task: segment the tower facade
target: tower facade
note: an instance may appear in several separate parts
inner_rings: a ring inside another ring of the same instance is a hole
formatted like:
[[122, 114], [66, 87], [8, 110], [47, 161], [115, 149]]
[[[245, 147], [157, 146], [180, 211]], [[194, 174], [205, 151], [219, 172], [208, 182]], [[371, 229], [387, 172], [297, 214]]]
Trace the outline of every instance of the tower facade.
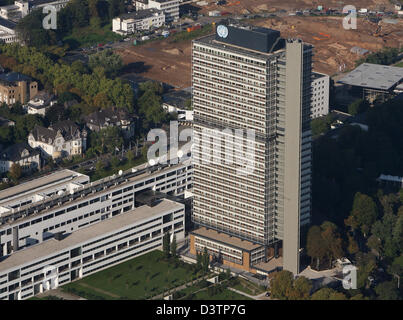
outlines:
[[[303, 43], [299, 40], [284, 40], [278, 31], [257, 27], [234, 25], [224, 22], [217, 25], [216, 34], [192, 41], [192, 75], [194, 118], [194, 144], [192, 153], [194, 166], [194, 180], [193, 189], [194, 197], [192, 221], [202, 228], [202, 232], [194, 231], [192, 252], [200, 251], [201, 243], [209, 243], [209, 254], [222, 256], [231, 263], [238, 263], [252, 270], [254, 265], [265, 263], [272, 258], [270, 248], [282, 243], [283, 267], [295, 273], [299, 273], [299, 231], [301, 226], [309, 223], [311, 204], [310, 180], [311, 176], [310, 89], [311, 80], [312, 46]], [[232, 243], [228, 249], [223, 238]], [[232, 239], [239, 239], [239, 243], [229, 240], [228, 236]], [[236, 257], [236, 250], [243, 252]]]

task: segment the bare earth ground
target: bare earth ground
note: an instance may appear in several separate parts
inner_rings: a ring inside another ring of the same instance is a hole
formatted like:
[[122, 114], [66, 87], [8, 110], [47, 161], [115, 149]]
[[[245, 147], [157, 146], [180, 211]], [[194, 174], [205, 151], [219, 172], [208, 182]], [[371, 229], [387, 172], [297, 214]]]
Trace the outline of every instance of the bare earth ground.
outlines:
[[378, 36], [372, 34], [377, 28], [377, 24], [361, 19], [358, 20], [356, 30], [345, 30], [342, 26], [343, 17], [301, 17], [293, 16], [291, 17], [266, 19], [256, 22], [257, 25], [268, 27], [280, 31], [283, 37], [292, 37], [301, 38], [306, 42], [314, 45], [314, 70], [320, 72], [332, 75], [340, 70], [340, 66], [345, 67], [342, 71], [354, 68], [355, 62], [360, 56], [349, 51], [354, 45], [372, 51], [377, 51], [386, 47], [401, 47], [403, 44], [403, 19], [396, 24], [381, 23], [382, 28]]
[[203, 6], [201, 12], [205, 13], [212, 10], [218, 10], [241, 14], [256, 13], [262, 11], [274, 11], [279, 9], [290, 10], [297, 10], [303, 8], [314, 8], [321, 5], [327, 8], [342, 8], [347, 5], [353, 5], [357, 7], [357, 11], [360, 8], [377, 9], [381, 6], [391, 6], [389, 0], [349, 0], [345, 1], [331, 0], [324, 0], [320, 1], [316, 0], [227, 0], [227, 5], [221, 6], [215, 5], [215, 0], [205, 0], [210, 4], [206, 6]]
[[144, 72], [140, 72], [135, 66], [132, 71], [138, 73], [142, 76], [167, 83], [177, 87], [183, 88], [191, 86], [191, 42], [189, 41], [178, 43], [169, 43], [169, 40], [163, 40], [161, 41], [148, 43], [137, 47], [131, 47], [117, 51], [122, 57], [124, 64], [131, 64], [140, 62], [143, 66]]
[[[403, 47], [403, 20], [401, 19], [395, 24], [380, 22], [382, 28], [377, 36], [373, 34], [378, 24], [359, 18], [356, 30], [344, 30], [342, 26], [343, 17], [309, 17], [287, 16], [252, 20], [252, 24], [268, 27], [280, 31], [283, 37], [297, 37], [315, 46], [314, 70], [332, 75], [340, 71], [344, 71], [354, 68], [355, 61], [361, 57], [349, 51], [355, 45], [372, 51], [376, 51], [386, 47]], [[116, 51], [122, 56], [125, 64], [137, 64], [129, 71], [136, 72], [142, 76], [167, 83], [180, 88], [189, 87], [191, 83], [191, 40], [178, 43], [170, 43], [168, 39], [139, 46], [130, 46]], [[269, 5], [278, 8], [291, 9], [313, 7], [319, 3], [299, 0], [291, 1], [269, 0], [239, 0], [239, 4], [226, 7], [225, 11], [230, 8], [238, 12], [242, 6], [249, 9], [254, 8], [259, 12], [258, 6]], [[376, 8], [384, 4], [391, 5], [387, 0], [362, 0], [353, 2], [358, 7]], [[348, 2], [328, 0], [321, 3], [329, 7], [342, 7]], [[228, 0], [230, 4], [238, 0]], [[142, 66], [141, 70], [137, 67], [138, 63]], [[206, 7], [202, 7], [204, 12]]]

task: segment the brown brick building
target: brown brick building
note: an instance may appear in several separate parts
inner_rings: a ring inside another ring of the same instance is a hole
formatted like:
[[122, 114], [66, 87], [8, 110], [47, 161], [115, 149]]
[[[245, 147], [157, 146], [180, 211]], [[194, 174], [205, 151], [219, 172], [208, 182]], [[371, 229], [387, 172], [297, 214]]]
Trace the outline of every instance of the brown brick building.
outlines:
[[38, 92], [38, 84], [29, 77], [19, 73], [12, 72], [7, 74], [0, 74], [0, 102], [5, 103], [9, 105], [19, 102], [23, 104], [27, 103], [30, 99], [36, 96]]

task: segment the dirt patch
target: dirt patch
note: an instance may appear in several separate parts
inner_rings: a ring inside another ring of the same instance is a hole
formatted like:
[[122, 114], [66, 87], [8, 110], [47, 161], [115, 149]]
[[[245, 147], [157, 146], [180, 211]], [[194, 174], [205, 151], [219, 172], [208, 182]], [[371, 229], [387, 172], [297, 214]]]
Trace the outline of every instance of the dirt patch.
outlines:
[[286, 10], [298, 10], [308, 8], [314, 8], [320, 5], [327, 8], [343, 8], [344, 6], [352, 4], [358, 8], [365, 8], [377, 10], [385, 10], [381, 7], [391, 7], [391, 4], [389, 0], [357, 0], [351, 1], [329, 0], [316, 1], [306, 0], [227, 0], [227, 4], [223, 6], [218, 6], [215, 4], [216, 0], [206, 0], [210, 3], [206, 6], [201, 7], [201, 12], [206, 13], [209, 11], [216, 10], [240, 14], [257, 13], [262, 11], [262, 10], [270, 12], [281, 9]]
[[[186, 41], [178, 43], [170, 43], [169, 40], [161, 40], [163, 41], [153, 42], [139, 46], [133, 46], [115, 51], [122, 56], [124, 64], [140, 64], [144, 66], [144, 70], [139, 70], [138, 73], [142, 76], [155, 80], [167, 83], [179, 88], [185, 88], [191, 86], [191, 41]], [[156, 50], [149, 50], [150, 47]], [[131, 70], [132, 72], [136, 72], [136, 70]]]
[[[402, 34], [403, 24], [402, 20], [395, 24], [387, 24], [382, 22], [377, 24], [364, 19], [358, 19], [357, 30], [345, 30], [342, 26], [342, 17], [301, 17], [291, 16], [291, 17], [264, 19], [252, 23], [257, 25], [279, 30], [284, 38], [295, 37], [300, 38], [304, 41], [314, 45], [314, 70], [320, 72], [326, 73], [331, 75], [341, 70], [345, 71], [355, 67], [355, 61], [361, 57], [357, 54], [349, 52], [354, 45], [372, 51], [377, 51], [387, 47], [398, 47], [403, 45], [403, 39]], [[374, 32], [378, 29], [378, 33]]]
[[[373, 52], [388, 47], [403, 47], [403, 20], [401, 19], [395, 24], [389, 24], [382, 22], [378, 24], [359, 18], [356, 30], [344, 30], [342, 23], [343, 17], [308, 17], [288, 16], [254, 20], [249, 23], [274, 29], [280, 31], [283, 38], [299, 38], [308, 43], [314, 45], [314, 55], [313, 66], [315, 71], [321, 72], [332, 75], [338, 72], [350, 70], [355, 67], [355, 62], [362, 57], [350, 51], [352, 47], [357, 46]], [[131, 46], [117, 51], [121, 56], [125, 64], [141, 67], [141, 70], [129, 70], [142, 76], [167, 83], [179, 88], [185, 88], [191, 86], [191, 41], [185, 41], [177, 43], [170, 43], [169, 38], [158, 42], [152, 42], [139, 46]], [[363, 0], [359, 3], [375, 2]]]

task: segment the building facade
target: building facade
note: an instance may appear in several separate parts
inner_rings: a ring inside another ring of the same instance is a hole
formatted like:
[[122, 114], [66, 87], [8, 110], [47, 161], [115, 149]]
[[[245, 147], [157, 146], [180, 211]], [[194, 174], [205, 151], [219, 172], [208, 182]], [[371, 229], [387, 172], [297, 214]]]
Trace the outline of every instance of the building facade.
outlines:
[[6, 189], [0, 192], [0, 256], [6, 256], [28, 247], [39, 244], [53, 238], [60, 233], [71, 233], [93, 224], [109, 219], [136, 208], [139, 195], [145, 191], [151, 190], [181, 197], [192, 188], [192, 176], [193, 170], [189, 159], [182, 163], [173, 165], [159, 165], [151, 166], [144, 164], [113, 176], [90, 183], [88, 176], [69, 170], [63, 170], [35, 180]]
[[21, 142], [11, 146], [5, 149], [0, 152], [0, 172], [4, 173], [9, 171], [13, 164], [18, 164], [21, 168], [23, 173], [27, 173], [32, 171], [41, 170], [41, 159], [39, 150], [34, 149], [25, 142]]
[[13, 73], [0, 74], [0, 101], [9, 105], [19, 102], [23, 104], [27, 103], [30, 99], [36, 96], [38, 92], [38, 85], [36, 81], [32, 81], [30, 77], [20, 74], [21, 73], [11, 72]]
[[163, 11], [155, 9], [144, 9], [146, 10], [137, 11], [132, 13], [124, 14], [120, 15], [112, 20], [112, 31], [119, 34], [124, 35], [132, 34], [136, 31], [140, 30], [148, 30], [161, 27], [165, 22], [165, 16]]
[[30, 114], [37, 114], [43, 116], [45, 116], [48, 108], [54, 105], [56, 101], [54, 95], [48, 93], [43, 91], [43, 92], [38, 93], [34, 98], [29, 101], [26, 107], [27, 113]]
[[327, 75], [315, 72], [312, 72], [312, 100], [311, 117], [312, 119], [323, 116], [327, 115], [329, 112], [329, 93], [330, 77]]
[[31, 147], [40, 149], [44, 156], [52, 157], [53, 159], [80, 155], [86, 150], [87, 132], [85, 129], [80, 129], [78, 125], [69, 120], [64, 120], [52, 125], [48, 128], [37, 126], [31, 131], [28, 137], [28, 142]]
[[16, 252], [0, 263], [0, 300], [19, 300], [28, 298], [40, 293], [94, 273], [145, 253], [162, 247], [162, 237], [167, 232], [174, 234], [178, 240], [184, 239], [184, 205], [176, 202], [165, 199], [159, 203], [152, 206], [145, 205], [128, 211], [110, 219], [83, 228], [65, 237], [54, 238], [32, 247]]
[[[270, 248], [278, 249], [278, 245], [282, 243], [284, 268], [295, 273], [299, 273], [299, 228], [310, 223], [311, 195], [310, 189], [311, 169], [311, 144], [310, 117], [312, 46], [303, 43], [299, 40], [282, 40], [278, 31], [262, 28], [221, 23], [217, 26], [216, 34], [193, 41], [192, 68], [194, 123], [194, 147], [192, 153], [194, 161], [194, 202], [192, 219], [195, 224], [216, 231], [264, 247], [264, 262], [268, 262]], [[236, 150], [238, 144], [249, 151], [234, 152], [232, 162], [223, 161], [231, 150]], [[247, 135], [248, 130], [254, 132], [253, 139]], [[242, 130], [238, 137], [233, 138], [237, 130]], [[221, 142], [221, 149], [216, 144]], [[222, 147], [223, 140], [226, 147]]]
[[165, 22], [169, 23], [172, 22], [177, 22], [179, 19], [179, 5], [180, 1], [178, 0], [148, 0], [148, 4], [147, 7], [150, 8], [154, 8], [163, 11], [163, 12], [165, 16]]

